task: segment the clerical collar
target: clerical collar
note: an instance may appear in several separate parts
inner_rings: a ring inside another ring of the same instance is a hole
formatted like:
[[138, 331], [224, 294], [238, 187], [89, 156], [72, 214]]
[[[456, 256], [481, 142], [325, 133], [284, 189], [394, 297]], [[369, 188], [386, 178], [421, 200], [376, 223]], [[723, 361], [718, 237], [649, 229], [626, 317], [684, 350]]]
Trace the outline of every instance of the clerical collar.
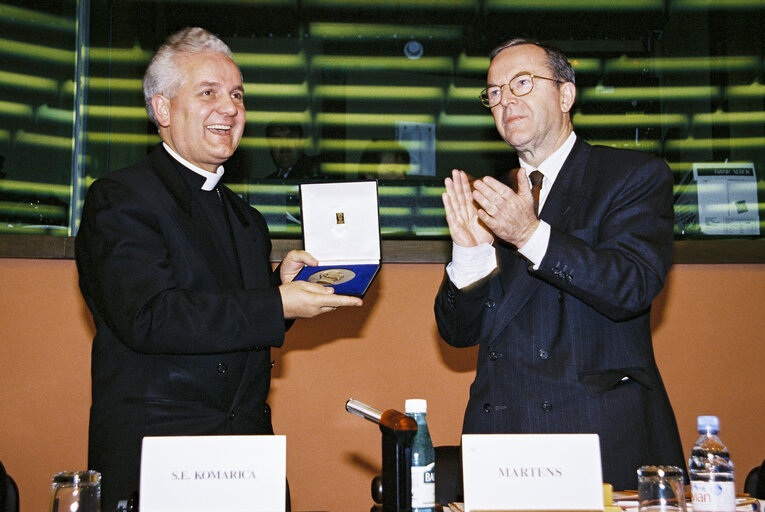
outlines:
[[205, 191], [212, 191], [216, 186], [224, 174], [224, 169], [222, 165], [217, 168], [216, 173], [212, 173], [190, 163], [175, 152], [167, 143], [163, 142], [164, 149], [175, 159], [185, 167], [206, 179], [201, 189]]

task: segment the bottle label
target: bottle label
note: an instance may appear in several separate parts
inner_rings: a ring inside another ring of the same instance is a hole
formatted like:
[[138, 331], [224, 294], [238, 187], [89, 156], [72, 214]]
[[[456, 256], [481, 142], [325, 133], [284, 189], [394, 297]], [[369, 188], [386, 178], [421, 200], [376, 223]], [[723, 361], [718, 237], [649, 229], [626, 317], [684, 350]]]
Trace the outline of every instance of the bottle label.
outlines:
[[732, 512], [736, 511], [735, 490], [734, 482], [700, 481], [691, 481], [692, 507], [694, 512]]
[[435, 506], [435, 478], [434, 471], [435, 463], [433, 462], [425, 466], [411, 466], [412, 509], [422, 508], [431, 508]]

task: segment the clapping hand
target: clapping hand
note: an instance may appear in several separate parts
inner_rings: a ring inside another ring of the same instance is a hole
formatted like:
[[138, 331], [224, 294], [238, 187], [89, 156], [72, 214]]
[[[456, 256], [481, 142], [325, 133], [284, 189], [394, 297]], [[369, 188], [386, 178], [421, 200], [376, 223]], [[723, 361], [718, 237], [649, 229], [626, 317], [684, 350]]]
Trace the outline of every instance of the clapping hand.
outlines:
[[442, 194], [447, 222], [453, 242], [457, 245], [463, 247], [473, 247], [485, 243], [492, 243], [494, 238], [492, 233], [479, 219], [478, 210], [474, 202], [470, 183], [465, 172], [456, 169], [452, 171], [452, 177], [445, 179], [446, 192]]
[[480, 220], [494, 235], [518, 248], [522, 247], [531, 237], [539, 225], [539, 221], [534, 211], [534, 204], [526, 172], [522, 169], [517, 169], [518, 193], [492, 177], [485, 177], [474, 182], [474, 190], [472, 197], [480, 207], [477, 213]]

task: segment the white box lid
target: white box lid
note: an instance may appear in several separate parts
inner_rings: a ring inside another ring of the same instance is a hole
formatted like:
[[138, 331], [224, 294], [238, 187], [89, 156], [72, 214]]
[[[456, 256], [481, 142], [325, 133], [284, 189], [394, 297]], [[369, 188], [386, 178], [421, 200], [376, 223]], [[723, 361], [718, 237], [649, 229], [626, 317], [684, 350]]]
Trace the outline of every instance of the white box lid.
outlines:
[[366, 180], [332, 183], [308, 183], [300, 185], [304, 249], [318, 259], [320, 266], [351, 263], [358, 264], [379, 264], [381, 251], [377, 185], [377, 180]]

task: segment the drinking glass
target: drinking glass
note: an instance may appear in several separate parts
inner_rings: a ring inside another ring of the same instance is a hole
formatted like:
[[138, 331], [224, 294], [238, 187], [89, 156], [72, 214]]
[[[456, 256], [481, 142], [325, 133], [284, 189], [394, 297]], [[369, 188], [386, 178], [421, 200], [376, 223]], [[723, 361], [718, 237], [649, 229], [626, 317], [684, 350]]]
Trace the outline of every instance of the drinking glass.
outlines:
[[638, 490], [639, 512], [686, 512], [686, 503], [682, 469], [675, 466], [644, 466], [637, 470], [638, 478]]
[[99, 472], [91, 471], [61, 472], [53, 476], [50, 508], [50, 512], [101, 512], [101, 476]]

